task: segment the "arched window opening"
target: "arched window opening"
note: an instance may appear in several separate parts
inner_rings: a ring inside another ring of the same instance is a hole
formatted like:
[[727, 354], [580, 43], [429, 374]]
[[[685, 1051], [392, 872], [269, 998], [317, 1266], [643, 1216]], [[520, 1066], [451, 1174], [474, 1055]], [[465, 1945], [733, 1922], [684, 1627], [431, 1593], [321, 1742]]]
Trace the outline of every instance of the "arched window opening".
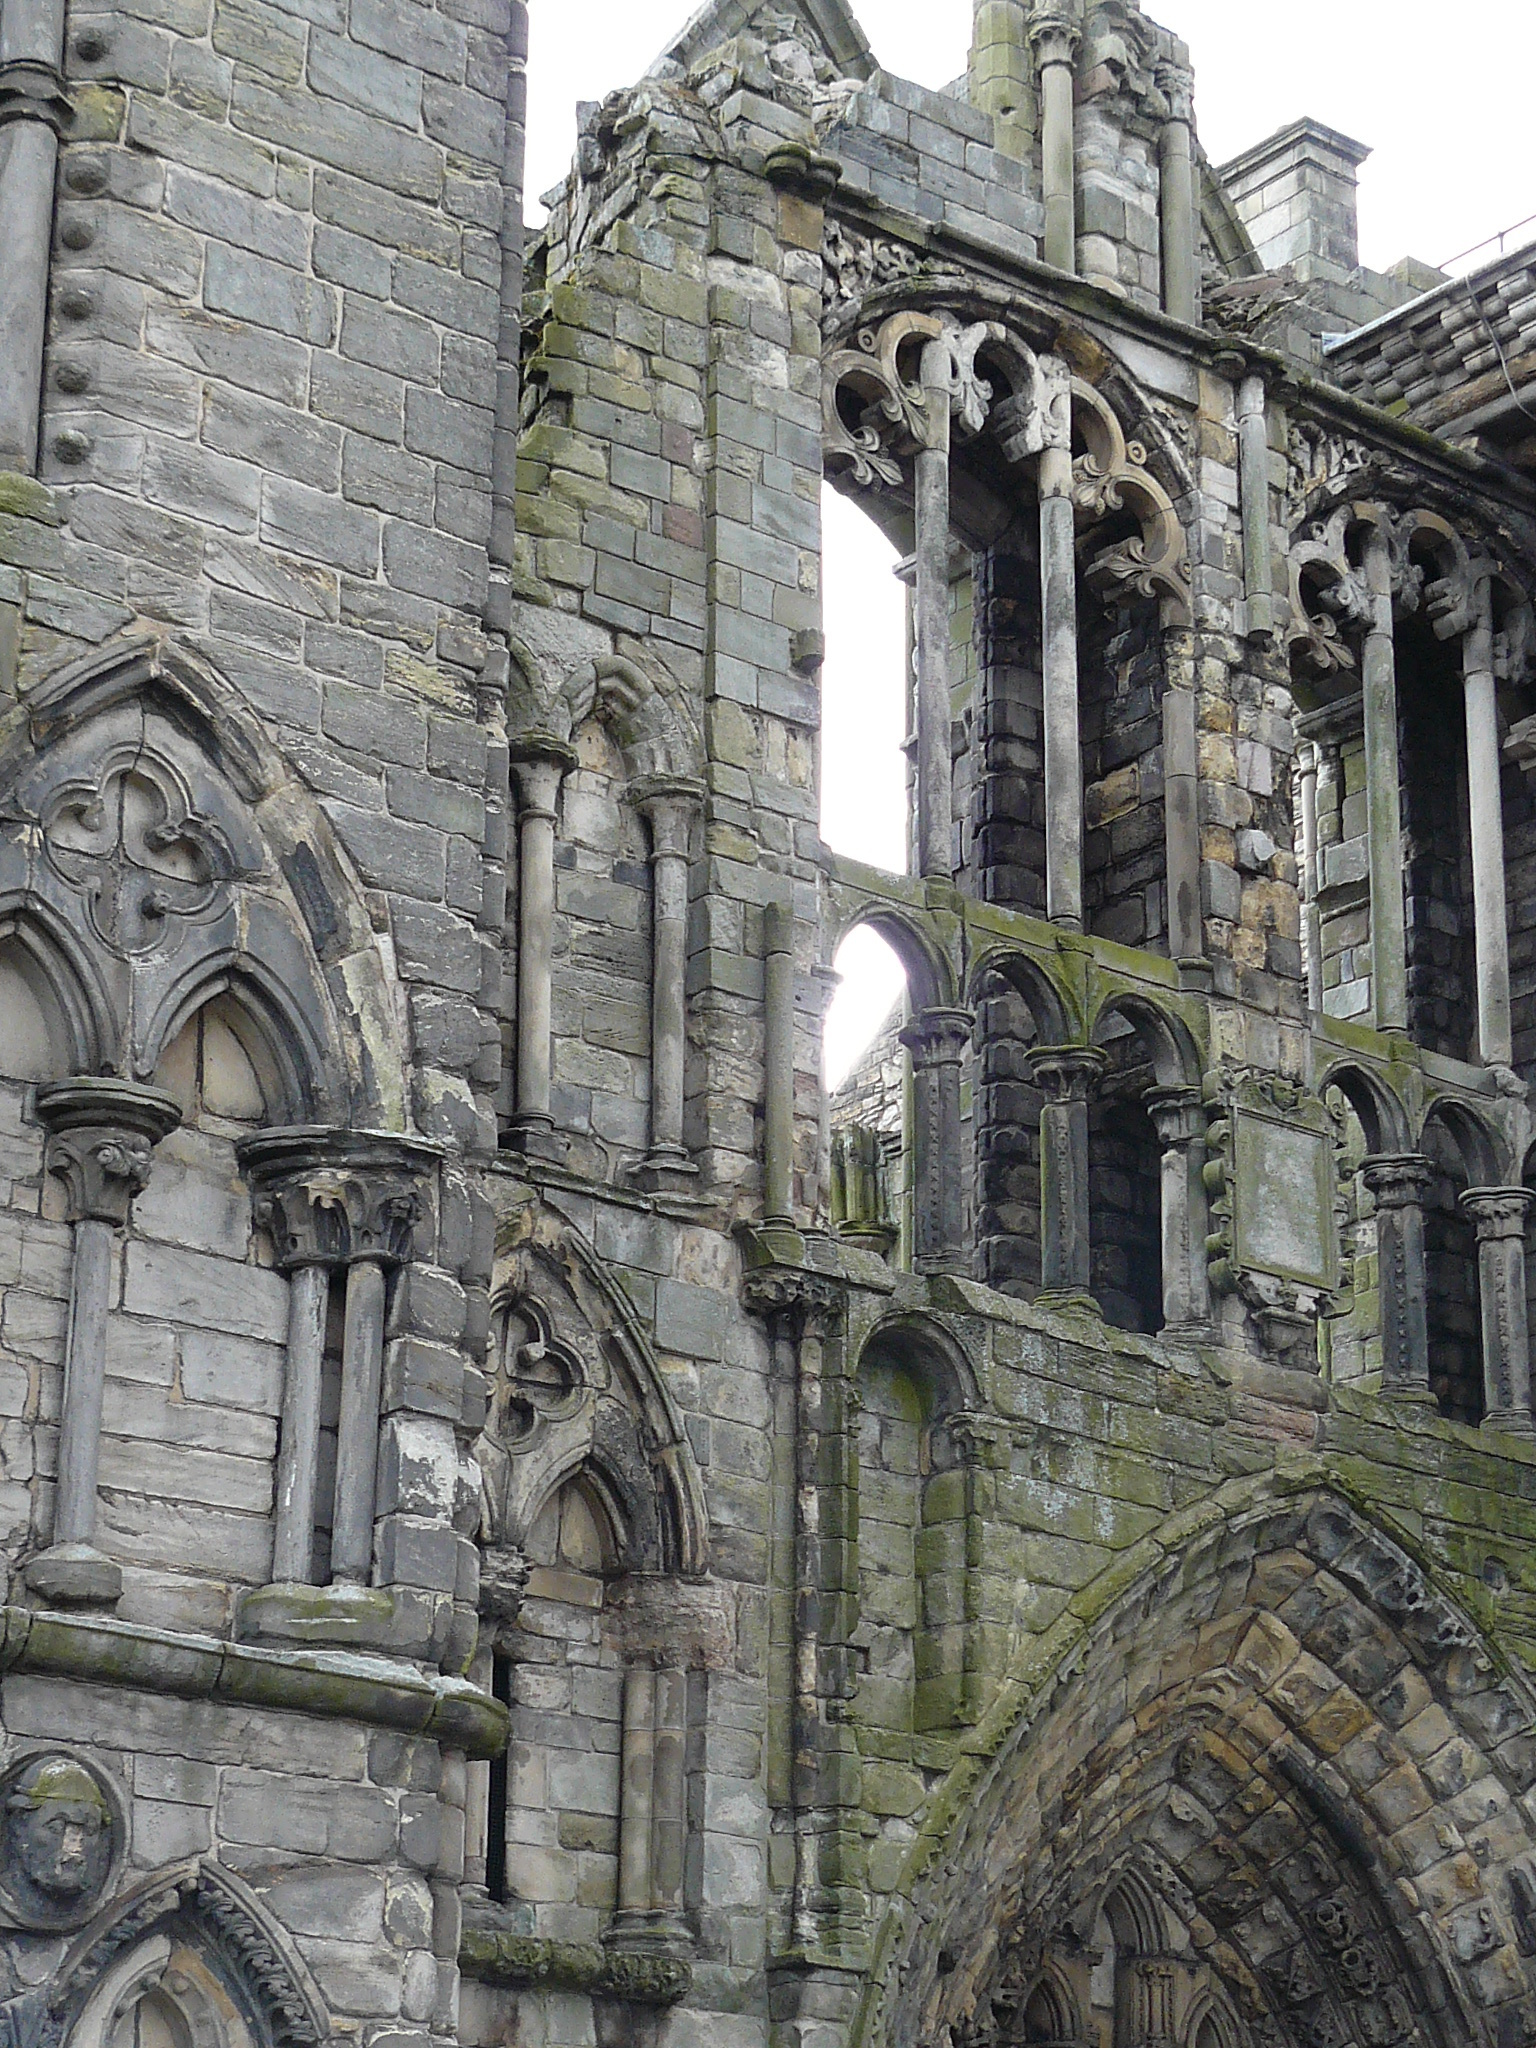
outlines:
[[892, 873], [906, 873], [909, 859], [909, 765], [902, 748], [911, 729], [910, 636], [907, 590], [896, 573], [905, 552], [874, 521], [864, 506], [825, 486], [822, 493], [822, 591], [825, 646], [821, 677], [821, 830], [829, 847]]
[[979, 1276], [989, 1285], [1029, 1300], [1041, 1287], [1041, 1205], [1040, 1154], [1041, 1094], [1031, 1077], [1027, 1054], [1040, 1038], [1035, 1016], [1027, 1000], [1001, 973], [985, 975], [978, 990], [978, 1008], [977, 1251]]
[[910, 1155], [904, 1136], [907, 1126], [906, 1052], [898, 1037], [907, 1017], [907, 978], [896, 952], [874, 928], [861, 924], [844, 939], [833, 961], [840, 980], [826, 1017], [823, 1067], [829, 1094], [833, 1224], [842, 1235], [885, 1251], [900, 1237], [909, 1197]]
[[197, 2043], [183, 2013], [173, 1999], [159, 1986], [144, 1993], [116, 2019], [107, 2037], [106, 2048], [204, 2048], [204, 2044]]
[[0, 1035], [0, 1081], [26, 1084], [64, 1078], [69, 1071], [69, 1039], [59, 1002], [36, 959], [18, 940], [0, 940], [0, 1018], [5, 1023]]
[[1145, 1039], [1130, 1020], [1115, 1015], [1099, 1028], [1095, 1039], [1109, 1059], [1089, 1104], [1089, 1221], [1092, 1291], [1110, 1325], [1130, 1331], [1153, 1333], [1163, 1326], [1162, 1209], [1162, 1148], [1143, 1098], [1156, 1084], [1156, 1071]]
[[1042, 1979], [1035, 1986], [1025, 2001], [1020, 2016], [1018, 2037], [1024, 2048], [1061, 2048], [1061, 2044], [1074, 2040], [1076, 2032], [1066, 2001], [1049, 1979]]
[[1476, 1227], [1458, 1200], [1471, 1180], [1462, 1146], [1439, 1115], [1432, 1115], [1423, 1132], [1422, 1150], [1436, 1171], [1423, 1199], [1427, 1285], [1427, 1312], [1430, 1386], [1443, 1416], [1476, 1427], [1484, 1415], [1484, 1383]]
[[1440, 641], [1427, 617], [1399, 618], [1394, 633], [1399, 732], [1409, 1031], [1416, 1044], [1459, 1060], [1477, 1057], [1476, 967], [1466, 743], [1458, 640]]
[[261, 1038], [237, 998], [227, 994], [215, 997], [196, 1011], [161, 1054], [154, 1082], [173, 1096], [182, 1109], [184, 1123], [236, 1136], [262, 1125], [268, 1117], [268, 1086], [260, 1071], [267, 1062]]
[[1041, 600], [1038, 518], [1024, 517], [991, 547], [975, 556], [974, 607], [978, 702], [973, 730], [975, 763], [970, 809], [976, 887], [981, 898], [1044, 916], [1046, 863]]

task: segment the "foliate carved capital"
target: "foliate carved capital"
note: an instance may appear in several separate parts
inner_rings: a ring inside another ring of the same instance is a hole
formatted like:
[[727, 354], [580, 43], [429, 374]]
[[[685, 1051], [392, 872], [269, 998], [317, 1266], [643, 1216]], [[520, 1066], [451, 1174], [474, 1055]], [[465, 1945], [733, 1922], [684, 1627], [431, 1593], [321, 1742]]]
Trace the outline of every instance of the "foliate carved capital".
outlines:
[[1028, 37], [1037, 65], [1041, 71], [1054, 64], [1072, 65], [1081, 41], [1081, 29], [1076, 20], [1058, 8], [1047, 5], [1037, 10], [1029, 23]]
[[1397, 1209], [1420, 1205], [1435, 1177], [1435, 1169], [1430, 1161], [1421, 1155], [1374, 1155], [1365, 1159], [1362, 1166], [1364, 1184], [1379, 1209]]
[[914, 1067], [921, 1069], [959, 1064], [972, 1042], [976, 1020], [970, 1011], [958, 1008], [936, 1007], [920, 1011], [910, 1024], [899, 1033], [900, 1042], [911, 1052]]
[[1207, 1124], [1207, 1110], [1198, 1087], [1175, 1085], [1150, 1089], [1142, 1098], [1161, 1145], [1166, 1149], [1184, 1149], [1204, 1137]]
[[1108, 1064], [1106, 1055], [1096, 1047], [1039, 1047], [1026, 1054], [1031, 1080], [1044, 1095], [1048, 1103], [1067, 1104], [1086, 1101], [1093, 1085], [1102, 1074]]
[[777, 1268], [748, 1273], [743, 1286], [743, 1301], [749, 1312], [787, 1326], [797, 1335], [822, 1336], [838, 1314], [841, 1293], [832, 1283], [818, 1276], [794, 1268]]
[[1531, 1191], [1523, 1187], [1485, 1187], [1465, 1189], [1459, 1196], [1459, 1204], [1472, 1220], [1479, 1242], [1524, 1237], [1527, 1214], [1534, 1198]]
[[393, 1135], [309, 1127], [263, 1133], [241, 1143], [240, 1162], [256, 1193], [258, 1215], [272, 1235], [279, 1265], [286, 1269], [307, 1264], [342, 1264], [365, 1258], [393, 1265], [408, 1260], [417, 1223], [428, 1211], [439, 1155], [435, 1147]]
[[653, 856], [673, 855], [687, 858], [691, 831], [704, 802], [705, 784], [696, 778], [658, 774], [638, 778], [630, 784], [628, 792], [632, 804], [646, 819], [650, 829]]
[[69, 1221], [97, 1220], [120, 1226], [127, 1223], [133, 1198], [149, 1181], [154, 1146], [181, 1122], [180, 1107], [160, 1090], [106, 1078], [88, 1077], [45, 1085], [37, 1090], [36, 1113], [48, 1132], [46, 1168], [66, 1185]]
[[1194, 79], [1190, 69], [1169, 59], [1158, 61], [1155, 70], [1155, 83], [1168, 105], [1168, 118], [1172, 123], [1192, 124]]

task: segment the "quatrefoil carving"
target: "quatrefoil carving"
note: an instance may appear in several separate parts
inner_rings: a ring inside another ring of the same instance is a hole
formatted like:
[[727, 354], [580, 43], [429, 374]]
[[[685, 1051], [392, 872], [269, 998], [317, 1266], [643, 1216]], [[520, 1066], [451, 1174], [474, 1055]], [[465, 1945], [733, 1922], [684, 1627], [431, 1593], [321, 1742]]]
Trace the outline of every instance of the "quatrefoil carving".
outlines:
[[578, 1354], [555, 1340], [543, 1311], [532, 1301], [520, 1300], [507, 1307], [499, 1334], [499, 1367], [493, 1387], [487, 1433], [508, 1449], [523, 1447], [544, 1424], [568, 1420], [580, 1407], [588, 1392], [587, 1377]]

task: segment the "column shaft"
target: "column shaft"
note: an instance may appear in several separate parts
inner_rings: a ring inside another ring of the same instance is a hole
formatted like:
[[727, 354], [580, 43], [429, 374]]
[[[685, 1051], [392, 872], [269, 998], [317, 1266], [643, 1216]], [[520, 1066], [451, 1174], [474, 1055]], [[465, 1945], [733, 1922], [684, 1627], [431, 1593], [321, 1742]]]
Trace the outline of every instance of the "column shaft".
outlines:
[[323, 1265], [301, 1265], [290, 1272], [286, 1361], [277, 1470], [272, 1580], [281, 1583], [310, 1583], [313, 1577], [313, 1548], [324, 1348], [329, 1296], [329, 1273]]
[[555, 904], [553, 859], [557, 801], [561, 780], [576, 758], [569, 747], [537, 736], [519, 743], [512, 749], [511, 762], [519, 793], [519, 895], [515, 1129], [526, 1149], [548, 1150], [553, 1126], [551, 1111], [551, 947]]
[[911, 1054], [914, 1110], [913, 1149], [913, 1267], [920, 1272], [965, 1271], [968, 1264], [964, 1239], [964, 1157], [961, 1121], [961, 1063], [975, 1023], [968, 1011], [932, 1009], [920, 1012], [900, 1038]]
[[1163, 124], [1160, 135], [1160, 199], [1163, 307], [1170, 317], [1191, 325], [1198, 321], [1198, 273], [1195, 226], [1194, 182], [1187, 97], [1175, 96], [1173, 116]]
[[1172, 960], [1192, 963], [1204, 959], [1204, 944], [1200, 886], [1197, 727], [1193, 656], [1185, 634], [1164, 633], [1164, 651], [1169, 684], [1163, 699], [1165, 839], [1167, 870], [1168, 949]]
[[1322, 1010], [1321, 920], [1318, 899], [1318, 819], [1317, 800], [1319, 765], [1318, 748], [1314, 742], [1302, 741], [1298, 754], [1302, 847], [1302, 911], [1308, 1008], [1315, 1013]]
[[656, 1674], [648, 1663], [635, 1662], [625, 1671], [621, 1747], [621, 1809], [617, 1905], [621, 1914], [644, 1914], [651, 1908], [651, 1846], [654, 1790]]
[[1510, 978], [1498, 717], [1492, 648], [1491, 590], [1486, 579], [1476, 585], [1472, 622], [1463, 640], [1463, 670], [1476, 951], [1479, 1055], [1484, 1064], [1510, 1065], [1513, 1053], [1510, 1005]]
[[385, 1277], [382, 1265], [374, 1258], [357, 1258], [347, 1269], [341, 1394], [337, 1446], [331, 1556], [331, 1578], [367, 1584], [372, 1571], [374, 1514], [385, 1315]]
[[683, 1909], [687, 1828], [686, 1785], [687, 1671], [671, 1667], [658, 1670], [655, 1679], [655, 1727], [651, 1845], [651, 1905], [654, 1912], [678, 1921]]
[[919, 872], [949, 879], [953, 873], [952, 756], [949, 669], [949, 554], [950, 354], [946, 342], [935, 339], [924, 344], [920, 374], [925, 397], [927, 438], [916, 454], [915, 470], [918, 830]]
[[1075, 165], [1073, 56], [1078, 42], [1075, 26], [1050, 16], [1031, 25], [1039, 64], [1042, 126], [1042, 181], [1045, 205], [1044, 261], [1062, 271], [1075, 270]]
[[1255, 374], [1242, 379], [1238, 395], [1240, 486], [1248, 631], [1249, 638], [1268, 638], [1273, 631], [1273, 582], [1267, 403], [1263, 379]]
[[1174, 1328], [1205, 1325], [1210, 1319], [1208, 1268], [1205, 1242], [1207, 1203], [1203, 1177], [1205, 1114], [1197, 1088], [1176, 1086], [1152, 1089], [1144, 1099], [1162, 1145], [1160, 1188], [1164, 1326]]
[[793, 910], [787, 903], [770, 903], [764, 911], [765, 1047], [764, 1220], [793, 1222], [792, 1168], [794, 1125], [794, 1001]]
[[1088, 1047], [1041, 1048], [1029, 1056], [1030, 1075], [1043, 1094], [1040, 1133], [1042, 1295], [1087, 1295], [1091, 1281], [1089, 1188], [1088, 1183], [1088, 1089], [1105, 1066], [1104, 1054]]
[[1460, 1197], [1462, 1207], [1471, 1215], [1477, 1232], [1484, 1383], [1484, 1421], [1491, 1426], [1522, 1435], [1532, 1435], [1530, 1347], [1526, 1275], [1526, 1219], [1534, 1195], [1523, 1187], [1466, 1189]]
[[686, 930], [688, 892], [686, 855], [658, 854], [653, 863], [653, 936], [651, 1150], [681, 1152], [684, 1102]]
[[1372, 529], [1366, 541], [1364, 566], [1373, 606], [1373, 619], [1365, 638], [1363, 661], [1363, 712], [1367, 783], [1373, 1020], [1377, 1029], [1403, 1029], [1407, 1021], [1406, 947], [1400, 803], [1400, 782], [1389, 541], [1379, 529]]
[[1043, 639], [1043, 705], [1047, 846], [1047, 916], [1075, 931], [1082, 929], [1083, 794], [1079, 715], [1075, 539], [1069, 450], [1048, 449], [1041, 454], [1039, 470]]
[[92, 1544], [96, 1536], [100, 1434], [104, 1396], [107, 1323], [109, 1310], [113, 1225], [96, 1217], [83, 1217], [75, 1222], [65, 1372], [58, 1448], [53, 1543]]
[[7, 0], [0, 17], [0, 217], [6, 236], [5, 261], [0, 266], [0, 357], [6, 372], [0, 379], [0, 468], [33, 472], [37, 465], [42, 372], [59, 130], [68, 110], [61, 73], [65, 11], [63, 0]]
[[1376, 1205], [1377, 1255], [1380, 1296], [1383, 1393], [1424, 1401], [1430, 1400], [1427, 1312], [1427, 1274], [1423, 1198], [1435, 1175], [1429, 1161], [1416, 1155], [1381, 1155], [1364, 1160], [1362, 1178]]

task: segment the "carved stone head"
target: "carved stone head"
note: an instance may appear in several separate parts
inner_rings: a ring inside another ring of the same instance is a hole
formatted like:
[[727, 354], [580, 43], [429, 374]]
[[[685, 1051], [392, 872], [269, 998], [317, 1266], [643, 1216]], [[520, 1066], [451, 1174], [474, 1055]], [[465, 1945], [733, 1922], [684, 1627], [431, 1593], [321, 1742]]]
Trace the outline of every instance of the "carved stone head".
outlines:
[[27, 1758], [0, 1781], [0, 1896], [25, 1925], [56, 1930], [81, 1924], [99, 1903], [121, 1844], [122, 1828], [116, 1809], [102, 1780], [86, 1762], [65, 1753], [48, 1753]]

